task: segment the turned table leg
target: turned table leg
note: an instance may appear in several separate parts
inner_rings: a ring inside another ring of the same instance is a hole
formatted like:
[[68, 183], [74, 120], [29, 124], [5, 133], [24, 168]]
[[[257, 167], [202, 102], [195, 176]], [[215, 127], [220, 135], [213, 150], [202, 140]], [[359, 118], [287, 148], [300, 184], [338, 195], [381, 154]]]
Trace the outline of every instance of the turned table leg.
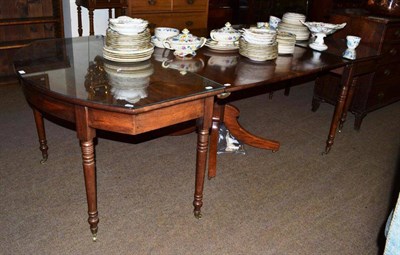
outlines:
[[193, 203], [194, 209], [194, 216], [199, 219], [201, 216], [201, 208], [203, 204], [203, 196], [204, 182], [206, 169], [207, 155], [209, 135], [209, 130], [211, 126], [211, 122], [213, 109], [213, 103], [214, 99], [211, 97], [205, 99], [204, 114], [200, 124], [198, 126], [197, 152], [196, 157], [196, 165], [195, 188], [194, 199]]
[[350, 66], [346, 66], [342, 75], [342, 82], [341, 80], [342, 87], [339, 95], [337, 101], [332, 119], [329, 133], [326, 145], [324, 154], [328, 154], [330, 150], [333, 145], [337, 130], [345, 108], [345, 104], [349, 93], [348, 93], [350, 86], [350, 85], [353, 81], [353, 65], [348, 65]]
[[86, 194], [87, 198], [88, 210], [88, 220], [93, 238], [93, 242], [97, 240], [98, 224], [99, 220], [97, 208], [96, 168], [95, 161], [95, 153], [93, 140], [96, 135], [95, 129], [89, 126], [89, 117], [88, 108], [80, 106], [75, 106], [75, 111], [76, 129], [78, 138], [80, 141], [81, 150], [82, 154], [82, 160], [85, 183]]
[[90, 225], [90, 229], [93, 236], [93, 241], [96, 241], [97, 239], [98, 224], [99, 220], [97, 208], [97, 201], [96, 180], [95, 157], [93, 140], [88, 141], [82, 141], [80, 142], [82, 153], [83, 168], [84, 174], [86, 193], [87, 197], [88, 211], [88, 221]]
[[348, 110], [350, 107], [354, 94], [355, 89], [357, 82], [357, 77], [354, 77], [349, 88], [348, 94], [346, 100], [342, 115], [339, 124], [339, 130], [337, 131], [341, 132], [342, 130], [347, 117]]
[[39, 147], [42, 153], [42, 158], [40, 162], [42, 164], [43, 164], [47, 161], [48, 157], [48, 149], [45, 131], [44, 124], [43, 116], [42, 115], [38, 110], [34, 109], [33, 108], [34, 117], [40, 145], [40, 147]]

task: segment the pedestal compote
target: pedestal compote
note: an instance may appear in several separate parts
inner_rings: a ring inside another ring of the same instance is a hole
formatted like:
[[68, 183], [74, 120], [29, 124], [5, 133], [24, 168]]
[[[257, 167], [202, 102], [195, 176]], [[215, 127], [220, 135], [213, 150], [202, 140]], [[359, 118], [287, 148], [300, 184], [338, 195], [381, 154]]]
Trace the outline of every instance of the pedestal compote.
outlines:
[[344, 28], [346, 25], [346, 23], [338, 24], [334, 24], [319, 22], [305, 22], [301, 21], [303, 25], [304, 25], [309, 29], [312, 34], [314, 41], [313, 42], [309, 44], [310, 48], [320, 51], [325, 51], [328, 47], [324, 42], [324, 38], [328, 35], [332, 34], [338, 30]]

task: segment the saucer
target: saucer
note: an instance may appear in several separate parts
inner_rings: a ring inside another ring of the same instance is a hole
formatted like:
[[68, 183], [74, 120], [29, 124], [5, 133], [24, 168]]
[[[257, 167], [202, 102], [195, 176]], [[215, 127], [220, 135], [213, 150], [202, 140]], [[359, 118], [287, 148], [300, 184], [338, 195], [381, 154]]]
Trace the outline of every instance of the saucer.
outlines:
[[211, 39], [210, 39], [205, 43], [205, 47], [206, 46], [212, 50], [222, 52], [233, 52], [238, 50], [239, 49], [239, 45], [234, 43], [226, 45], [222, 45], [218, 44], [218, 42]]

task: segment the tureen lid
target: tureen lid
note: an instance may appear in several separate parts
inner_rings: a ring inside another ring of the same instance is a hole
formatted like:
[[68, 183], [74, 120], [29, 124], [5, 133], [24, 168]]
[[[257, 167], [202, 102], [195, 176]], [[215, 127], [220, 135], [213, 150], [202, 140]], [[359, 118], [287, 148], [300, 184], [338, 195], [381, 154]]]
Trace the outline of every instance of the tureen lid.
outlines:
[[217, 33], [223, 33], [236, 34], [240, 33], [239, 31], [233, 28], [229, 22], [228, 22], [224, 25], [226, 26], [219, 29], [216, 29], [212, 30], [212, 32]]
[[191, 34], [187, 28], [186, 30], [186, 28], [181, 31], [183, 32], [178, 35], [170, 38], [166, 39], [171, 42], [180, 44], [193, 43], [197, 43], [201, 41], [201, 38], [198, 37]]

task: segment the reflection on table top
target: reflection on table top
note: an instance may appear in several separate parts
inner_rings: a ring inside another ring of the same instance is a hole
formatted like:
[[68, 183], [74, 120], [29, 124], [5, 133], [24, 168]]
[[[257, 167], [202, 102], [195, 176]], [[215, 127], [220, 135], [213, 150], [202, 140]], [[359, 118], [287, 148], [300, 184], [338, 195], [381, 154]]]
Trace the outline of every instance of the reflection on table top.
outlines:
[[121, 63], [108, 61], [102, 57], [102, 51], [104, 38], [99, 36], [68, 39], [57, 39], [38, 41], [20, 50], [14, 58], [14, 65], [17, 71], [25, 82], [39, 89], [44, 93], [48, 93], [87, 103], [103, 104], [109, 106], [131, 108], [136, 109], [174, 100], [192, 97], [203, 94], [223, 90], [223, 86], [217, 83], [192, 73], [181, 74], [178, 70], [163, 67], [154, 57], [146, 61], [134, 63]]

